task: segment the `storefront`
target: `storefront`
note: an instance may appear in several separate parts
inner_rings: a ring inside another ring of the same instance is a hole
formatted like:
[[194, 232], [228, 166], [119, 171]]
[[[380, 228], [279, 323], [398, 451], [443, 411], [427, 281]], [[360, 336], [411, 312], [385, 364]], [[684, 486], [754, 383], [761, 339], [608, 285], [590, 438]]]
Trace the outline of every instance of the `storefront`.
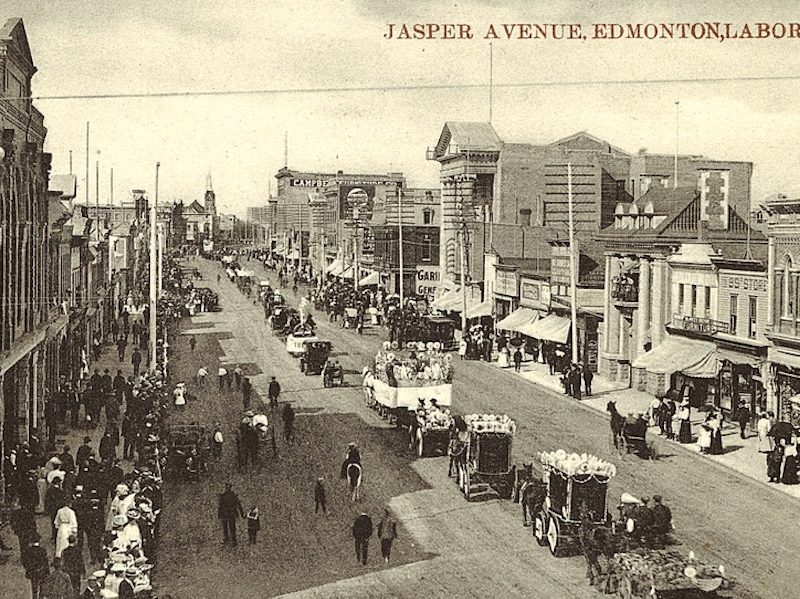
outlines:
[[773, 386], [774, 406], [767, 405], [767, 409], [775, 412], [778, 419], [790, 422], [796, 427], [800, 427], [800, 355], [796, 355], [782, 348], [771, 348], [769, 350], [770, 377]]
[[504, 265], [495, 265], [494, 300], [494, 312], [497, 320], [499, 321], [505, 318], [515, 310], [518, 304], [519, 292], [516, 266], [509, 266], [504, 268]]
[[748, 413], [751, 422], [756, 422], [759, 414], [767, 410], [767, 396], [764, 383], [766, 364], [766, 347], [734, 347], [729, 344], [718, 342], [717, 357], [720, 363], [720, 368], [717, 383], [717, 392], [714, 405], [724, 413], [728, 418], [739, 420], [739, 405], [743, 404]]

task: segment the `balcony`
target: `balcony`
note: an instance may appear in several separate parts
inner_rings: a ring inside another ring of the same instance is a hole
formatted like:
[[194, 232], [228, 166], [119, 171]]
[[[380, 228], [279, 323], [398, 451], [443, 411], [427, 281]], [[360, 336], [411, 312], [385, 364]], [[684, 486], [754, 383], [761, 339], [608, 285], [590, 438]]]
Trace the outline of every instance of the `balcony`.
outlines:
[[721, 333], [730, 334], [730, 326], [728, 322], [707, 318], [692, 316], [686, 316], [678, 314], [673, 314], [671, 325], [672, 328], [685, 331], [698, 333], [706, 335], [712, 335], [716, 333]]
[[632, 279], [628, 277], [614, 277], [611, 283], [611, 296], [615, 304], [634, 304], [638, 302], [638, 284]]

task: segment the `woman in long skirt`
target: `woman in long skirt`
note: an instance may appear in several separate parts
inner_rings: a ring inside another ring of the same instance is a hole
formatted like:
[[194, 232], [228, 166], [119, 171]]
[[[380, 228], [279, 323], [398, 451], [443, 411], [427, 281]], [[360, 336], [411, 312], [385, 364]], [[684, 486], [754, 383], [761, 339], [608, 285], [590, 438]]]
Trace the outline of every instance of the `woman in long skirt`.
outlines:
[[761, 453], [769, 454], [773, 449], [772, 438], [768, 434], [771, 427], [771, 423], [766, 413], [762, 413], [756, 425], [757, 431], [757, 450]]
[[678, 419], [680, 424], [678, 441], [683, 444], [692, 443], [691, 422], [690, 418], [691, 416], [691, 412], [688, 400], [684, 400], [678, 412]]
[[711, 413], [707, 422], [709, 426], [711, 435], [711, 441], [709, 450], [709, 454], [718, 455], [723, 454], [722, 435], [721, 431], [722, 427], [722, 417], [721, 413]]
[[788, 485], [794, 485], [798, 484], [798, 471], [797, 444], [792, 444], [785, 447], [784, 456], [785, 458], [783, 466], [783, 471], [781, 479], [781, 483]]
[[767, 474], [769, 482], [779, 482], [784, 453], [784, 445], [777, 445], [771, 453], [767, 454]]

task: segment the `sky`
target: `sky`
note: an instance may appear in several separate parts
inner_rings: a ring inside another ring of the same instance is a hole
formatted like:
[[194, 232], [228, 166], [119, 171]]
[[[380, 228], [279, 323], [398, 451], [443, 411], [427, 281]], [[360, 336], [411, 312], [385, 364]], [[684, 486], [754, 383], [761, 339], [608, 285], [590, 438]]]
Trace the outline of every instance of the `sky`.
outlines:
[[[210, 0], [132, 0], [122, 3], [99, 0], [3, 0], [1, 18], [23, 17], [37, 71], [33, 83], [33, 96], [47, 96], [241, 90], [307, 90], [302, 92], [239, 96], [103, 99], [38, 99], [48, 130], [46, 149], [54, 155], [52, 173], [69, 173], [69, 150], [79, 182], [79, 198], [85, 197], [85, 122], [91, 121], [89, 191], [94, 202], [96, 162], [100, 164], [100, 203], [110, 197], [110, 168], [114, 168], [114, 200], [128, 199], [132, 189], [154, 190], [155, 162], [160, 161], [160, 199], [201, 199], [211, 170], [219, 211], [243, 214], [247, 206], [263, 204], [275, 188], [274, 175], [284, 164], [284, 134], [288, 136], [288, 166], [305, 171], [379, 173], [403, 171], [412, 186], [438, 186], [438, 163], [425, 160], [425, 149], [434, 145], [446, 120], [488, 121], [489, 117], [489, 41], [482, 37], [489, 24], [532, 23], [579, 23], [589, 35], [595, 23], [668, 23], [718, 21], [733, 23], [792, 22], [793, 2], [708, 1], [702, 4], [664, 2], [515, 0], [440, 2], [369, 0]], [[679, 151], [754, 163], [753, 202], [777, 193], [799, 196], [800, 80], [663, 83], [665, 79], [800, 77], [800, 39], [718, 40], [598, 40], [493, 40], [493, 124], [504, 141], [549, 143], [583, 129], [628, 151], [674, 152], [676, 141], [675, 101], [680, 101]], [[462, 40], [385, 39], [388, 23], [469, 23], [476, 37]], [[449, 83], [478, 85], [470, 89], [424, 89]], [[307, 91], [370, 86], [376, 91]], [[505, 87], [509, 84], [544, 82], [547, 86]], [[424, 86], [420, 89], [388, 90], [384, 87]], [[558, 85], [577, 81], [599, 82], [585, 85]]]

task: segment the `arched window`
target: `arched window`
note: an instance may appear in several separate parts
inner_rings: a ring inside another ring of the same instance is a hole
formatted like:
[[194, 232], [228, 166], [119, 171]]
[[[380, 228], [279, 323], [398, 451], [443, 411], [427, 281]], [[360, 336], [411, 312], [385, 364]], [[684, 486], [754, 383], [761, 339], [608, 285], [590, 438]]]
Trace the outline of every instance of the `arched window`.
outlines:
[[783, 286], [782, 295], [783, 299], [782, 304], [784, 317], [790, 317], [794, 316], [794, 310], [793, 291], [791, 281], [791, 277], [792, 261], [791, 257], [787, 254], [784, 259], [783, 278], [782, 284]]

